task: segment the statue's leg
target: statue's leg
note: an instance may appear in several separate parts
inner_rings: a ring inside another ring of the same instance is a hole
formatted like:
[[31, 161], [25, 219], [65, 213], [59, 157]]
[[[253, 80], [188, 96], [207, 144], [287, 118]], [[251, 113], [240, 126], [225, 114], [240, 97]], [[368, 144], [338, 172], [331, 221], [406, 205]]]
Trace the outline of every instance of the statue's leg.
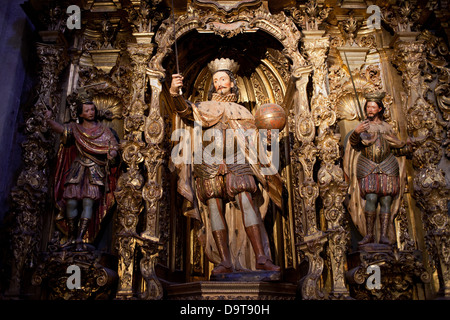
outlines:
[[245, 230], [250, 240], [252, 246], [255, 253], [256, 263], [256, 269], [271, 271], [280, 271], [280, 267], [273, 264], [270, 258], [265, 255], [264, 250], [259, 223], [259, 219], [255, 210], [252, 199], [251, 193], [247, 192], [242, 192], [237, 194], [235, 198], [242, 212]]
[[94, 203], [95, 200], [89, 198], [85, 198], [82, 200], [83, 204], [83, 209], [80, 220], [80, 227], [78, 235], [76, 242], [81, 243], [84, 236], [88, 228], [90, 220], [91, 220], [92, 216], [93, 209]]
[[224, 273], [228, 273], [233, 272], [230, 250], [229, 251], [228, 237], [223, 211], [223, 204], [222, 199], [218, 198], [211, 198], [206, 201], [209, 209], [210, 214], [210, 218], [213, 236], [217, 246], [221, 260], [220, 264], [212, 270], [212, 275]]
[[391, 244], [388, 237], [388, 228], [390, 221], [391, 208], [392, 200], [392, 196], [383, 196], [385, 197], [380, 197], [380, 220], [381, 230], [380, 239], [380, 243], [385, 244]]
[[78, 215], [78, 211], [77, 207], [79, 202], [75, 199], [67, 199], [66, 202], [66, 213], [67, 217], [68, 233], [68, 239], [67, 244], [73, 243], [76, 237], [76, 220]]
[[362, 245], [374, 242], [374, 228], [375, 224], [376, 212], [378, 198], [377, 194], [371, 193], [370, 194], [366, 194], [365, 198], [366, 202], [365, 207], [365, 213], [364, 211], [366, 222], [366, 236], [357, 244]]
[[78, 201], [75, 199], [67, 199], [66, 202], [66, 208], [67, 218], [70, 219], [76, 219], [78, 215], [78, 209], [77, 211]]
[[226, 229], [226, 226], [224, 218], [223, 209], [223, 203], [221, 198], [212, 198], [205, 201], [208, 206], [210, 213], [210, 218], [211, 226], [213, 231], [224, 230]]

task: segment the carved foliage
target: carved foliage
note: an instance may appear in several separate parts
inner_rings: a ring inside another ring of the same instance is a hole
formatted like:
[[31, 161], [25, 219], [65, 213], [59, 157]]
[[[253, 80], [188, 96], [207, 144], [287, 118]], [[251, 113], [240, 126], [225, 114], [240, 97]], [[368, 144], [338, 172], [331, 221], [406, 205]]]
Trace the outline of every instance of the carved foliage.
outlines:
[[319, 4], [319, 1], [315, 0], [308, 0], [305, 4], [300, 6], [287, 9], [286, 10], [292, 17], [295, 23], [300, 26], [306, 30], [319, 30], [319, 27], [322, 23], [328, 16], [332, 8], [324, 6], [323, 4]]
[[[111, 269], [112, 265], [104, 266], [105, 262], [113, 258], [97, 251], [81, 252], [61, 251], [59, 247], [57, 251], [42, 253], [41, 262], [33, 274], [32, 280], [32, 284], [36, 286], [45, 286], [45, 298], [52, 300], [104, 300], [113, 298], [112, 294], [114, 293], [117, 280], [117, 273]], [[72, 276], [75, 277], [79, 275], [79, 289], [69, 288], [68, 284], [76, 284], [76, 279], [68, 279]], [[68, 272], [70, 266], [76, 266], [80, 271]]]
[[283, 12], [273, 15], [268, 12], [262, 4], [258, 4], [257, 8], [248, 9], [244, 6], [235, 10], [230, 11], [226, 15], [214, 4], [209, 5], [208, 8], [215, 8], [213, 12], [206, 10], [204, 6], [192, 2], [188, 7], [187, 13], [178, 17], [174, 27], [171, 18], [164, 20], [155, 36], [155, 42], [159, 44], [158, 50], [150, 62], [150, 68], [161, 73], [166, 72], [162, 68], [162, 60], [174, 42], [174, 35], [173, 28], [175, 28], [175, 38], [178, 39], [183, 35], [193, 30], [208, 31], [226, 37], [232, 37], [241, 32], [262, 30], [270, 34], [281, 42], [285, 49], [283, 53], [293, 61], [294, 69], [304, 65], [305, 61], [298, 51], [298, 44], [301, 36], [294, 23]]
[[440, 241], [440, 239], [447, 239], [450, 235], [450, 226], [447, 205], [449, 194], [443, 171], [438, 168], [443, 152], [441, 147], [443, 127], [436, 108], [428, 96], [432, 91], [427, 81], [431, 80], [427, 55], [427, 44], [423, 38], [413, 42], [397, 41], [395, 47], [397, 59], [395, 64], [402, 73], [404, 87], [406, 92], [403, 96], [404, 109], [407, 116], [408, 126], [408, 133], [410, 137], [416, 138], [412, 162], [415, 170], [414, 185], [414, 197], [416, 198], [418, 207], [422, 210], [422, 218], [426, 232], [425, 241], [432, 257], [432, 262], [439, 269], [441, 288], [446, 295], [450, 294], [450, 254], [448, 248], [448, 241]]
[[382, 8], [382, 17], [385, 22], [397, 32], [405, 32], [417, 31], [415, 30], [418, 26], [417, 23], [420, 18], [421, 13], [422, 9], [419, 8], [410, 1], [406, 0], [398, 1], [398, 4]]
[[[395, 251], [393, 252], [362, 252], [360, 255], [361, 265], [348, 272], [348, 276], [351, 282], [355, 284], [352, 288], [352, 296], [359, 300], [410, 300], [414, 298], [415, 283], [430, 283], [431, 277], [421, 262], [422, 259], [417, 251]], [[376, 265], [380, 267], [380, 274], [381, 288], [377, 289], [368, 289], [366, 285], [369, 276], [366, 272], [367, 268], [372, 265]]]
[[41, 217], [45, 211], [48, 188], [48, 161], [53, 145], [53, 138], [49, 135], [44, 119], [44, 111], [49, 108], [54, 112], [60, 99], [57, 93], [57, 86], [60, 73], [68, 60], [64, 47], [56, 45], [38, 44], [37, 49], [40, 65], [39, 76], [41, 80], [37, 89], [39, 99], [29, 112], [25, 127], [26, 139], [22, 144], [23, 152], [24, 167], [20, 173], [16, 185], [11, 192], [12, 204], [12, 211], [15, 217], [15, 221], [11, 232], [14, 261], [10, 289], [11, 293], [18, 293], [23, 270], [26, 264], [31, 264], [35, 261], [39, 246]]
[[323, 212], [326, 223], [326, 227], [329, 233], [328, 244], [329, 259], [332, 276], [332, 291], [331, 295], [335, 298], [340, 298], [344, 296], [348, 296], [348, 292], [345, 286], [344, 275], [345, 256], [348, 233], [343, 227], [343, 215], [344, 211], [343, 202], [348, 186], [344, 179], [344, 173], [339, 164], [340, 154], [340, 149], [339, 145], [340, 135], [334, 133], [337, 119], [336, 112], [332, 107], [325, 86], [326, 76], [325, 59], [330, 43], [328, 38], [323, 37], [313, 41], [306, 41], [305, 46], [306, 52], [314, 68], [313, 83], [314, 94], [311, 100], [311, 112], [314, 123], [317, 129], [317, 135], [315, 139], [315, 143], [318, 149], [318, 154], [321, 164], [317, 176], [320, 197], [322, 198]]
[[132, 63], [132, 80], [131, 97], [128, 105], [125, 106], [124, 113], [124, 126], [125, 132], [124, 139], [121, 143], [121, 147], [123, 151], [123, 159], [127, 167], [127, 171], [120, 176], [115, 194], [117, 200], [119, 213], [118, 217], [121, 227], [118, 234], [119, 268], [119, 278], [120, 276], [118, 296], [129, 296], [133, 294], [133, 289], [132, 285], [136, 242], [136, 228], [139, 221], [139, 215], [144, 208], [144, 201], [143, 191], [145, 180], [139, 165], [144, 162], [144, 151], [146, 145], [144, 141], [145, 119], [144, 112], [148, 107], [144, 100], [145, 88], [145, 66], [153, 49], [153, 45], [133, 44], [128, 44], [128, 50]]

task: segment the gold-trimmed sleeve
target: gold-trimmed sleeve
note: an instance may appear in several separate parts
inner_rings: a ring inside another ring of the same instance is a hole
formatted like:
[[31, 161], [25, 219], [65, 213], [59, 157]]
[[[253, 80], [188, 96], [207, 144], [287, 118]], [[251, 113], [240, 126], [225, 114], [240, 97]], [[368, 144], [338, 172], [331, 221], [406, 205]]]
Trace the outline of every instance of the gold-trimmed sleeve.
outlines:
[[181, 95], [172, 95], [172, 98], [174, 102], [175, 108], [180, 117], [185, 118], [189, 120], [194, 120], [192, 107], [189, 101], [185, 100]]

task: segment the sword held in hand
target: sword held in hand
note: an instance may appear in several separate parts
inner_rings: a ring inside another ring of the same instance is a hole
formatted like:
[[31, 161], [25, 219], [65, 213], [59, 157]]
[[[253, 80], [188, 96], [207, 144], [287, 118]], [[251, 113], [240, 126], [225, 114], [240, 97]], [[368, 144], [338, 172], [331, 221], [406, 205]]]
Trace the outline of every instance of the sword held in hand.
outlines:
[[358, 95], [354, 81], [351, 70], [349, 64], [347, 56], [345, 51], [344, 50], [344, 54], [346, 61], [347, 66], [350, 76], [350, 77], [355, 94], [355, 96], [357, 103], [358, 110], [361, 118], [361, 121], [364, 120], [364, 113], [361, 106], [358, 96]]

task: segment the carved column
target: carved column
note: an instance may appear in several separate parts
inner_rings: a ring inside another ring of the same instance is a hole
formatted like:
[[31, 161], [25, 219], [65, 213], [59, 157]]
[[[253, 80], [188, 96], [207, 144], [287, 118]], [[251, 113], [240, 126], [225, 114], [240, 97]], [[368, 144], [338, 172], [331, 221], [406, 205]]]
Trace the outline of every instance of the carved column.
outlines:
[[330, 297], [337, 298], [349, 297], [349, 293], [344, 281], [345, 265], [345, 257], [348, 234], [342, 226], [344, 214], [343, 200], [347, 191], [347, 184], [344, 179], [344, 175], [339, 162], [340, 157], [339, 146], [340, 136], [334, 133], [336, 126], [336, 111], [332, 109], [326, 88], [326, 58], [330, 45], [329, 37], [324, 36], [325, 31], [319, 30], [315, 31], [304, 31], [304, 45], [307, 56], [314, 69], [313, 81], [313, 95], [311, 99], [311, 108], [312, 118], [317, 129], [317, 135], [314, 140], [318, 150], [318, 155], [321, 162], [317, 177], [319, 189], [319, 194], [322, 199], [323, 209], [323, 215], [325, 219], [328, 238], [328, 254], [331, 272], [331, 288]]
[[49, 173], [48, 162], [55, 142], [53, 136], [50, 136], [44, 118], [45, 111], [51, 109], [55, 115], [58, 109], [60, 98], [57, 92], [57, 86], [60, 74], [68, 61], [65, 46], [58, 44], [37, 43], [37, 53], [39, 61], [39, 77], [40, 81], [37, 90], [39, 97], [29, 112], [25, 125], [26, 138], [22, 145], [24, 166], [11, 193], [12, 203], [12, 213], [15, 218], [11, 233], [13, 257], [11, 280], [8, 295], [19, 296], [23, 273], [27, 266], [31, 266], [36, 263], [37, 254], [40, 248], [41, 226], [41, 217], [47, 213], [49, 188]]
[[318, 229], [315, 202], [319, 194], [319, 188], [313, 177], [313, 169], [317, 158], [318, 150], [314, 144], [315, 128], [312, 118], [306, 91], [306, 87], [312, 70], [311, 66], [305, 66], [294, 70], [293, 74], [297, 90], [297, 97], [294, 108], [293, 113], [290, 118], [291, 123], [290, 127], [294, 128], [294, 144], [291, 150], [291, 157], [293, 172], [294, 185], [299, 186], [294, 191], [294, 204], [296, 232], [297, 237], [296, 241], [301, 254], [305, 256], [309, 265], [308, 273], [301, 279], [299, 285], [302, 299], [323, 299], [323, 294], [319, 286], [318, 282], [323, 270], [323, 259], [320, 257], [326, 238], [324, 233]]
[[448, 191], [443, 171], [438, 166], [443, 154], [442, 147], [443, 126], [439, 119], [438, 110], [430, 97], [433, 93], [430, 89], [425, 75], [427, 70], [426, 46], [423, 40], [415, 40], [419, 33], [405, 32], [399, 31], [397, 35], [397, 40], [394, 45], [395, 57], [394, 64], [402, 73], [403, 85], [405, 91], [402, 95], [403, 110], [406, 115], [408, 135], [413, 138], [419, 138], [419, 142], [414, 149], [412, 161], [415, 176], [413, 181], [414, 189], [414, 196], [422, 213], [422, 218], [426, 232], [425, 241], [430, 253], [430, 257], [438, 272], [441, 293], [446, 297], [450, 297], [450, 224], [447, 205], [448, 199]]
[[127, 167], [127, 171], [120, 176], [115, 194], [118, 205], [118, 217], [121, 229], [118, 233], [118, 245], [119, 263], [118, 267], [119, 279], [119, 285], [117, 293], [117, 298], [131, 298], [134, 294], [133, 280], [135, 277], [134, 273], [135, 267], [135, 252], [137, 241], [141, 239], [136, 230], [140, 214], [144, 209], [144, 197], [143, 192], [145, 183], [145, 179], [139, 166], [145, 159], [146, 144], [144, 140], [144, 134], [146, 119], [144, 113], [148, 107], [144, 101], [145, 91], [145, 76], [146, 66], [154, 47], [150, 44], [129, 44], [127, 48], [132, 62], [132, 83], [130, 103], [124, 111], [124, 126], [125, 132], [124, 139], [121, 144], [123, 160]]
[[[132, 63], [132, 86], [130, 104], [124, 114], [125, 139], [122, 145], [124, 149], [123, 158], [128, 167], [127, 172], [122, 175], [118, 185], [119, 189], [116, 193], [119, 205], [119, 218], [123, 227], [118, 236], [119, 250], [119, 289], [117, 294], [118, 298], [127, 298], [137, 294], [142, 299], [161, 299], [163, 293], [161, 284], [156, 276], [154, 266], [162, 245], [159, 241], [159, 202], [163, 192], [159, 170], [164, 161], [164, 152], [160, 146], [163, 139], [164, 129], [164, 122], [159, 111], [159, 99], [162, 86], [158, 79], [163, 75], [154, 76], [146, 72], [155, 45], [151, 43], [154, 35], [155, 28], [164, 17], [167, 11], [161, 1], [133, 1], [130, 6], [125, 9], [128, 13], [133, 35], [137, 43], [129, 43], [127, 47]], [[140, 271], [145, 283], [142, 287], [145, 292], [135, 292], [133, 281], [136, 277], [133, 273], [137, 245], [141, 251]], [[135, 227], [140, 218], [145, 223], [144, 231], [138, 235]], [[149, 106], [145, 99], [145, 95], [148, 82], [151, 88], [151, 102]]]
[[[300, 236], [300, 248], [309, 261], [309, 272], [301, 281], [301, 291], [303, 299], [322, 299], [324, 294], [319, 286], [318, 281], [322, 274], [324, 262], [320, 255], [327, 240], [327, 234], [321, 231], [317, 216], [316, 200], [319, 196], [323, 199], [325, 216], [328, 222], [327, 226], [332, 236], [329, 249], [332, 257], [333, 293], [337, 296], [348, 295], [343, 279], [344, 262], [341, 258], [346, 249], [342, 245], [345, 238], [342, 234], [340, 226], [343, 210], [342, 205], [333, 200], [343, 198], [343, 172], [337, 164], [339, 145], [339, 137], [334, 135], [333, 130], [336, 120], [336, 114], [331, 108], [327, 93], [326, 78], [327, 69], [325, 62], [330, 45], [328, 37], [324, 37], [325, 31], [319, 30], [332, 9], [324, 6], [321, 1], [310, 0], [287, 10], [295, 23], [302, 29], [304, 52], [308, 58], [309, 70], [305, 70], [296, 83], [299, 95], [295, 112], [295, 135], [300, 145], [294, 145], [294, 154], [292, 158], [297, 164], [293, 166], [295, 172], [294, 179], [300, 188], [297, 192], [298, 196], [303, 202], [302, 208], [298, 203], [295, 211], [302, 210], [305, 218], [297, 220], [302, 224], [295, 229]], [[310, 105], [306, 93], [306, 86], [311, 70], [313, 90]], [[318, 181], [314, 181], [313, 171], [318, 156], [322, 161], [321, 166], [317, 177]]]
[[164, 163], [164, 157], [165, 151], [160, 146], [164, 137], [164, 122], [161, 116], [159, 106], [159, 102], [162, 86], [157, 76], [152, 74], [149, 80], [152, 92], [149, 115], [145, 120], [145, 139], [148, 145], [144, 152], [145, 160], [145, 165], [147, 173], [147, 182], [144, 188], [143, 195], [146, 202], [147, 219], [146, 220], [146, 230], [141, 234], [143, 238], [159, 241], [158, 218], [157, 214], [158, 210], [158, 203], [162, 196], [162, 187], [159, 181], [159, 169]]
[[144, 162], [147, 174], [147, 181], [143, 189], [143, 196], [145, 203], [145, 229], [141, 234], [143, 241], [142, 249], [143, 257], [141, 263], [141, 272], [146, 282], [146, 292], [141, 296], [146, 299], [161, 299], [163, 294], [163, 289], [155, 273], [154, 267], [160, 250], [162, 249], [162, 244], [159, 243], [160, 238], [159, 223], [159, 202], [163, 195], [163, 188], [161, 183], [160, 168], [165, 162], [165, 150], [161, 148], [161, 144], [164, 138], [164, 121], [161, 116], [159, 103], [162, 87], [159, 73], [149, 72], [149, 81], [151, 89], [151, 102], [149, 108], [149, 114], [145, 120], [145, 129], [144, 133], [147, 147], [144, 151]]

